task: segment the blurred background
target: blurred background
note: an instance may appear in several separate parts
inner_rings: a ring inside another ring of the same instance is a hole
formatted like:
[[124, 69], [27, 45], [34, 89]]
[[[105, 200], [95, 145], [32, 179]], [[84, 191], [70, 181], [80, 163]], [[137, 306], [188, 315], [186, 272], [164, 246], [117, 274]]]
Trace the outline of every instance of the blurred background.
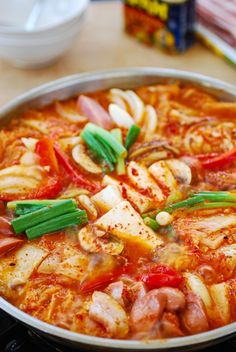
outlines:
[[236, 0], [150, 0], [146, 1], [140, 0], [111, 1], [97, 0], [0, 0], [0, 87], [1, 91], [0, 100], [1, 105], [21, 93], [38, 85], [63, 76], [88, 71], [111, 69], [120, 67], [151, 66], [178, 69], [202, 73], [232, 83], [236, 83]]

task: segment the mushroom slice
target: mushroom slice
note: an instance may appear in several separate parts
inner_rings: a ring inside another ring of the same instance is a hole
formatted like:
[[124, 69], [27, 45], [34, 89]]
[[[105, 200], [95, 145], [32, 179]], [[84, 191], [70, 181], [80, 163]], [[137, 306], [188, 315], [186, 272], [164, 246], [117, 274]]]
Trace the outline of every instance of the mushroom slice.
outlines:
[[177, 159], [169, 159], [171, 160], [166, 160], [166, 162], [169, 168], [179, 183], [185, 184], [187, 185], [191, 184], [192, 178], [192, 173], [190, 167], [185, 163], [184, 162]]
[[86, 154], [86, 150], [84, 145], [80, 144], [79, 144], [73, 148], [72, 152], [72, 156], [75, 162], [81, 167], [87, 171], [93, 174], [100, 174], [102, 173], [102, 169], [96, 164], [94, 163], [90, 157]]
[[170, 158], [170, 155], [178, 155], [179, 153], [177, 149], [169, 145], [167, 141], [165, 140], [153, 140], [148, 142], [142, 143], [136, 143], [134, 148], [131, 148], [129, 155], [129, 160], [132, 160], [140, 158], [142, 161], [142, 158], [148, 156], [148, 154], [161, 151], [167, 151]]
[[59, 198], [62, 199], [66, 199], [77, 198], [81, 195], [88, 195], [90, 194], [88, 190], [81, 188], [68, 188], [62, 195], [61, 194]]
[[99, 291], [95, 291], [92, 296], [92, 302], [90, 306], [89, 313], [90, 318], [99, 323], [103, 325], [111, 337], [118, 338], [123, 338], [127, 335], [129, 328], [128, 323], [128, 319], [126, 313], [119, 303], [114, 299], [107, 294]]
[[134, 121], [128, 112], [120, 107], [119, 105], [114, 104], [110, 104], [109, 107], [109, 113], [112, 119], [117, 126], [128, 129], [134, 124]]
[[118, 255], [123, 251], [124, 247], [123, 242], [113, 236], [108, 235], [107, 237], [106, 232], [104, 232], [105, 236], [100, 237], [100, 231], [99, 233], [99, 237], [96, 233], [96, 229], [92, 229], [92, 227], [88, 225], [81, 229], [78, 235], [78, 238], [81, 246], [84, 250], [89, 252], [92, 253], [106, 253], [112, 255]]

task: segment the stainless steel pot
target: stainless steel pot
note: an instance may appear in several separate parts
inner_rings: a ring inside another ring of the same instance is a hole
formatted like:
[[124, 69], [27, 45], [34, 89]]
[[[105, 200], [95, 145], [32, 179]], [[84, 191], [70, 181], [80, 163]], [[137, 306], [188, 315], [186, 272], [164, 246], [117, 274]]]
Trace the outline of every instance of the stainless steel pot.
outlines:
[[[11, 118], [20, 114], [25, 110], [34, 107], [41, 107], [51, 102], [56, 99], [66, 99], [75, 95], [81, 92], [88, 92], [116, 87], [121, 88], [131, 88], [154, 83], [179, 81], [202, 87], [206, 91], [221, 99], [228, 101], [236, 101], [236, 87], [208, 77], [193, 73], [167, 69], [145, 68], [135, 68], [130, 69], [107, 71], [95, 73], [81, 74], [63, 78], [45, 85], [39, 87], [15, 99], [0, 109], [0, 121], [1, 125], [5, 124]], [[97, 350], [108, 351], [112, 350], [135, 351], [139, 350], [158, 351], [191, 351], [211, 345], [228, 338], [236, 333], [236, 322], [208, 332], [186, 337], [149, 341], [150, 342], [138, 341], [116, 340], [94, 337], [76, 333], [45, 323], [24, 313], [2, 298], [0, 298], [0, 308], [28, 326], [51, 339], [61, 343], [78, 349], [85, 348], [89, 350]]]

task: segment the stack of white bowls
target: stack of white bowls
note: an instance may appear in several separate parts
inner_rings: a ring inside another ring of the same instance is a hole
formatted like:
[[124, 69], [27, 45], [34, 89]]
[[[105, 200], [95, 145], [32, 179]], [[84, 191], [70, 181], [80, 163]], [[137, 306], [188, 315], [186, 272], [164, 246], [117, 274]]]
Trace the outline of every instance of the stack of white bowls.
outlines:
[[79, 31], [87, 8], [90, 0], [0, 0], [0, 57], [9, 61], [15, 66], [25, 68], [32, 68], [46, 66], [61, 56], [68, 50]]

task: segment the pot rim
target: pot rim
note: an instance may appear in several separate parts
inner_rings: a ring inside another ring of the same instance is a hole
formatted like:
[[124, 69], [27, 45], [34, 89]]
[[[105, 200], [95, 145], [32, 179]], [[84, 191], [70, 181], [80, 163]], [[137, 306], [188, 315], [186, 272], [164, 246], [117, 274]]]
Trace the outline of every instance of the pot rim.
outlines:
[[[199, 85], [204, 89], [211, 88], [223, 93], [227, 93], [236, 100], [236, 86], [224, 82], [204, 75], [185, 71], [181, 71], [173, 69], [162, 69], [150, 67], [145, 67], [141, 68], [134, 68], [118, 69], [72, 75], [39, 86], [5, 104], [0, 110], [0, 119], [2, 119], [18, 108], [41, 96], [69, 87], [79, 82], [84, 83], [91, 84], [95, 81], [102, 81], [112, 79], [135, 77], [156, 77], [157, 79], [174, 79]], [[8, 302], [4, 298], [0, 297], [0, 308], [17, 319], [30, 326], [38, 330], [56, 337], [88, 345], [118, 349], [146, 350], [155, 349], [163, 350], [171, 348], [190, 346], [212, 341], [236, 333], [236, 322], [227, 325], [210, 331], [194, 335], [182, 337], [159, 340], [140, 341], [128, 340], [121, 340], [97, 337], [73, 332], [44, 322], [25, 313]]]

